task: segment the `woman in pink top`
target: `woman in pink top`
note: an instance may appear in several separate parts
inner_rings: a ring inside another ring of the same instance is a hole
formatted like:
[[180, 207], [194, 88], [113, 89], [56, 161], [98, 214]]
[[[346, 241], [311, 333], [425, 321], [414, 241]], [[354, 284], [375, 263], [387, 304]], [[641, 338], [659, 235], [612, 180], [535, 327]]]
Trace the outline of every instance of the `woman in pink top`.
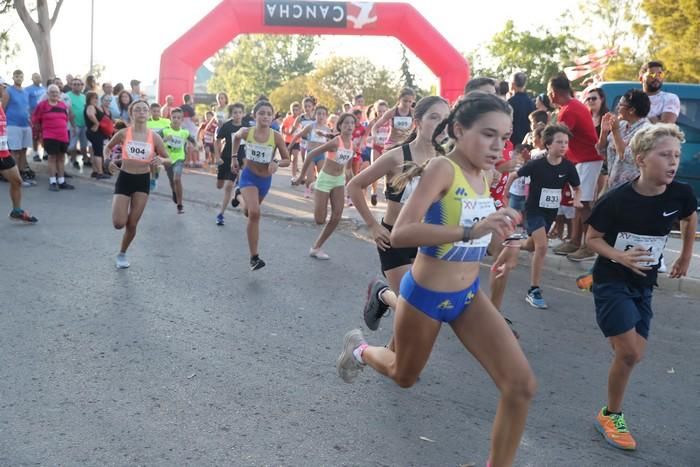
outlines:
[[39, 103], [32, 114], [32, 122], [43, 140], [43, 146], [48, 156], [48, 162], [50, 191], [69, 190], [75, 189], [72, 185], [66, 183], [64, 173], [64, 161], [69, 141], [68, 126], [73, 117], [70, 109], [61, 99], [61, 92], [55, 84], [49, 86], [47, 90], [47, 99]]

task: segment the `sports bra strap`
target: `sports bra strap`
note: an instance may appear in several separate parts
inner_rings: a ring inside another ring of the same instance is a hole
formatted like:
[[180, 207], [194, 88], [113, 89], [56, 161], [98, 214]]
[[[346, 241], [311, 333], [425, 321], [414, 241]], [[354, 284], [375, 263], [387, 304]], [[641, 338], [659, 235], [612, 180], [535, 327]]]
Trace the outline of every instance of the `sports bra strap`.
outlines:
[[412, 155], [409, 144], [405, 144], [401, 146], [402, 148], [404, 162], [412, 162]]

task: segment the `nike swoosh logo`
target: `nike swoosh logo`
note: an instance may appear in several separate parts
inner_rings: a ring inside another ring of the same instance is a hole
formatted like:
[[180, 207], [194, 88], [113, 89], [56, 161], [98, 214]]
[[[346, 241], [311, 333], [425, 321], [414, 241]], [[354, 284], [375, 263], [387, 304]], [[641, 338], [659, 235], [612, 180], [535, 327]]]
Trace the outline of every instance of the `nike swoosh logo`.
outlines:
[[673, 211], [668, 213], [667, 212], [663, 212], [663, 216], [666, 217], [670, 216], [680, 211], [678, 210]]
[[561, 174], [557, 176], [560, 178], [562, 178], [566, 176], [565, 174]]

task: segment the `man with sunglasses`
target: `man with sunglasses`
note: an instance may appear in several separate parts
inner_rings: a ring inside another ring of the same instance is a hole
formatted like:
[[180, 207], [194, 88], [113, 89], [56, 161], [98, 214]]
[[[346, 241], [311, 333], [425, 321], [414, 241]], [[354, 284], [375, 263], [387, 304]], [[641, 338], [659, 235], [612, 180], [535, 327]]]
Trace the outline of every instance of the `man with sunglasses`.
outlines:
[[663, 64], [657, 61], [650, 61], [642, 66], [639, 78], [644, 91], [648, 96], [651, 103], [651, 108], [647, 118], [653, 123], [675, 123], [680, 113], [680, 101], [678, 96], [672, 93], [661, 91], [665, 76], [665, 72]]

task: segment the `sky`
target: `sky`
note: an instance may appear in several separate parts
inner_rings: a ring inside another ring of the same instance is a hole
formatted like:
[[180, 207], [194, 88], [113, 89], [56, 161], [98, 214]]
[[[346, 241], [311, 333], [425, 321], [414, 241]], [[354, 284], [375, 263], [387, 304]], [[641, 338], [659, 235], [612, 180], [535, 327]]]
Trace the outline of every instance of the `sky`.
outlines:
[[[105, 66], [104, 80], [127, 83], [133, 78], [140, 79], [146, 86], [158, 78], [160, 56], [163, 50], [216, 6], [220, 0], [95, 0], [94, 63]], [[533, 30], [544, 24], [543, 17], [556, 18], [566, 9], [575, 8], [579, 0], [540, 0], [533, 2], [518, 0], [502, 0], [494, 3], [459, 0], [408, 0], [412, 5], [435, 26], [458, 51], [467, 52], [488, 41], [510, 18], [515, 21], [516, 27]], [[90, 47], [90, 0], [65, 0], [57, 22], [51, 33], [56, 73], [63, 77], [67, 74], [86, 74], [89, 69]], [[315, 58], [322, 59], [331, 55], [348, 56], [365, 56], [373, 62], [397, 71], [400, 63], [400, 42], [393, 38], [346, 36], [324, 36]], [[11, 11], [0, 18], [0, 27], [10, 27], [10, 38], [20, 46], [20, 52], [7, 63], [0, 63], [0, 72], [8, 81], [14, 68], [22, 69], [26, 76], [39, 69], [32, 42], [15, 12]], [[428, 87], [436, 81], [431, 72], [414, 56], [410, 66], [422, 86]]]

